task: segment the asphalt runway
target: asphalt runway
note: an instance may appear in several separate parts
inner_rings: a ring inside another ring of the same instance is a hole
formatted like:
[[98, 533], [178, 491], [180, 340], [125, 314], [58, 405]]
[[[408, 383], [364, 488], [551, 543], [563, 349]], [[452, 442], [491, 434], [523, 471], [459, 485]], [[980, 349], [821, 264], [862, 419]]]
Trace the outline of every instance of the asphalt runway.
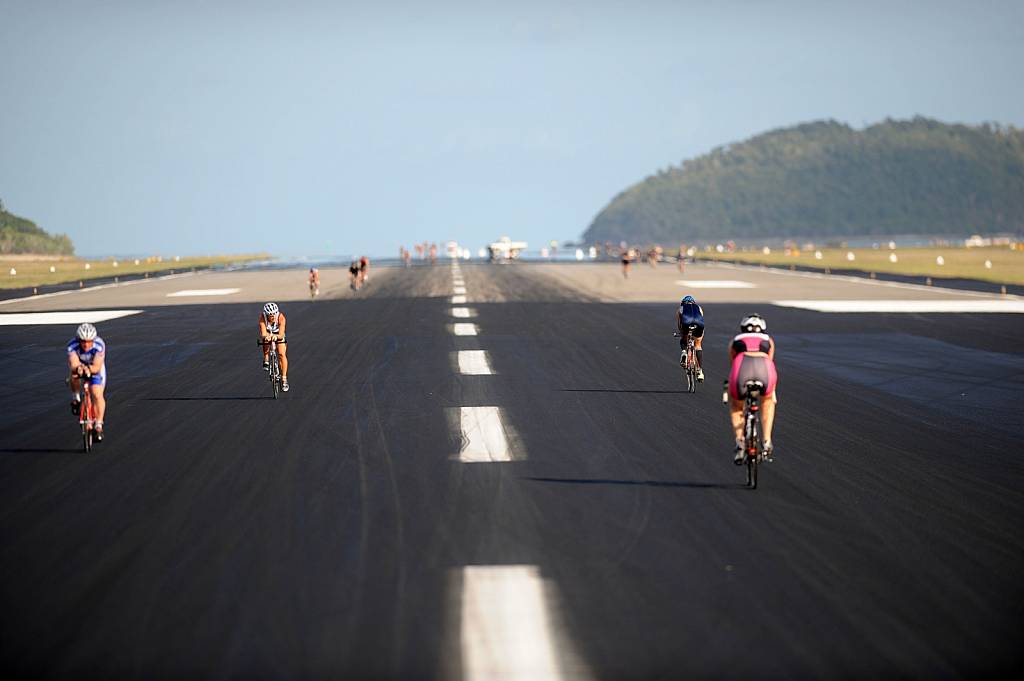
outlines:
[[[747, 301], [736, 291], [706, 294], [705, 384], [686, 395], [673, 334], [676, 286], [638, 282], [637, 302], [613, 302], [586, 278], [618, 272], [468, 265], [385, 269], [365, 290], [287, 302], [291, 392], [273, 401], [254, 343], [261, 290], [206, 273], [176, 288], [239, 288], [243, 302], [168, 299], [162, 284], [139, 284], [128, 303], [117, 288], [15, 304], [17, 311], [133, 307], [142, 312], [97, 324], [108, 346], [108, 439], [89, 456], [78, 451], [77, 424], [67, 409], [62, 350], [73, 325], [17, 325], [4, 328], [8, 378], [0, 397], [0, 621], [0, 666], [10, 678], [554, 678], [597, 679], [758, 678], [975, 678], [1022, 668], [1024, 466], [1016, 443], [1024, 423], [1024, 316], [960, 313], [833, 314], [773, 305], [767, 279]], [[778, 343], [779, 395], [775, 462], [764, 466], [759, 490], [749, 491], [731, 460], [732, 438], [720, 389], [734, 325], [756, 302]], [[268, 291], [301, 290], [301, 271], [261, 278]], [[706, 279], [744, 278], [735, 271], [708, 269]], [[874, 295], [903, 297], [907, 290], [873, 287]]]

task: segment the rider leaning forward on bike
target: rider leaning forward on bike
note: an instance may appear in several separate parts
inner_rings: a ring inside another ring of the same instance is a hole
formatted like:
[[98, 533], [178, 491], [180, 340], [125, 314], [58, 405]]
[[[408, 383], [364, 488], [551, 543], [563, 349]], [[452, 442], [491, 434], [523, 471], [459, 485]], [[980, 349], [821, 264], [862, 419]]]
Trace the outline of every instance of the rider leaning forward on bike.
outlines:
[[704, 376], [702, 365], [702, 342], [705, 326], [702, 309], [691, 295], [686, 295], [682, 300], [677, 311], [677, 326], [680, 336], [680, 345], [682, 352], [680, 359], [680, 366], [685, 366], [686, 361], [687, 343], [686, 336], [690, 325], [696, 325], [693, 334], [695, 347], [697, 367], [697, 380], [703, 382]]
[[766, 334], [766, 321], [756, 313], [745, 316], [740, 324], [740, 333], [735, 336], [730, 345], [731, 368], [728, 381], [728, 391], [730, 398], [730, 415], [736, 439], [734, 463], [741, 466], [744, 462], [743, 439], [743, 413], [745, 396], [743, 386], [748, 380], [760, 381], [765, 387], [761, 413], [765, 455], [771, 459], [773, 452], [772, 433], [777, 397], [776, 391], [777, 375], [774, 362], [775, 344], [771, 337]]
[[94, 425], [96, 441], [103, 441], [103, 426], [106, 407], [104, 393], [106, 382], [105, 351], [105, 342], [98, 335], [95, 326], [89, 323], [83, 323], [78, 327], [75, 338], [67, 344], [67, 356], [70, 373], [69, 384], [73, 397], [71, 408], [73, 414], [80, 415], [80, 390], [82, 381], [86, 381], [95, 408], [96, 420]]
[[282, 382], [282, 391], [289, 392], [287, 351], [286, 338], [286, 318], [275, 303], [269, 302], [264, 305], [259, 321], [259, 337], [262, 342], [263, 370], [269, 370], [269, 345], [270, 341], [276, 341], [281, 370]]

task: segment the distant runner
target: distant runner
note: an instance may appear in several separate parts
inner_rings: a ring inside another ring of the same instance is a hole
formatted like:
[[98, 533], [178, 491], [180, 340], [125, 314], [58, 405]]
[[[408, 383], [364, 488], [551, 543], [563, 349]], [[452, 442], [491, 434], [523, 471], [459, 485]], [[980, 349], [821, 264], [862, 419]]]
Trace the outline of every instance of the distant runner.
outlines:
[[359, 263], [359, 270], [360, 284], [365, 285], [368, 280], [369, 260], [366, 256], [361, 256]]
[[352, 261], [349, 268], [350, 280], [350, 287], [354, 290], [358, 290], [361, 284], [360, 279], [360, 267], [358, 261]]
[[311, 296], [315, 296], [319, 294], [320, 282], [318, 269], [314, 267], [311, 267], [309, 273], [309, 287]]

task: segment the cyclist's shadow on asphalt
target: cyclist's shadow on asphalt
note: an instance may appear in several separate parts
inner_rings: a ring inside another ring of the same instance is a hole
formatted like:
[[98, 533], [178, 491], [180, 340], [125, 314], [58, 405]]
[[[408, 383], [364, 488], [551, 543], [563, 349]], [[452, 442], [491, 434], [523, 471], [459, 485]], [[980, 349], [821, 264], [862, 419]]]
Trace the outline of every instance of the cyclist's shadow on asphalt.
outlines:
[[146, 401], [239, 401], [262, 400], [273, 400], [274, 396], [201, 396], [189, 397], [158, 397], [142, 398]]
[[720, 483], [684, 481], [634, 480], [605, 479], [559, 478], [547, 477], [525, 477], [526, 480], [549, 483], [587, 485], [615, 485], [701, 489], [746, 489], [747, 485], [743, 483]]

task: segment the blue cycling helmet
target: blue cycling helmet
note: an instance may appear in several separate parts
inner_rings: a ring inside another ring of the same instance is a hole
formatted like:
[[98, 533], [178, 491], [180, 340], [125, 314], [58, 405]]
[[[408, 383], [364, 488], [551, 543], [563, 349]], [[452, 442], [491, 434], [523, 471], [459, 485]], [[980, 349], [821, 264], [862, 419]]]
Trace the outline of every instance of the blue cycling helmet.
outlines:
[[694, 303], [696, 302], [692, 295], [687, 295], [682, 299], [681, 303]]

